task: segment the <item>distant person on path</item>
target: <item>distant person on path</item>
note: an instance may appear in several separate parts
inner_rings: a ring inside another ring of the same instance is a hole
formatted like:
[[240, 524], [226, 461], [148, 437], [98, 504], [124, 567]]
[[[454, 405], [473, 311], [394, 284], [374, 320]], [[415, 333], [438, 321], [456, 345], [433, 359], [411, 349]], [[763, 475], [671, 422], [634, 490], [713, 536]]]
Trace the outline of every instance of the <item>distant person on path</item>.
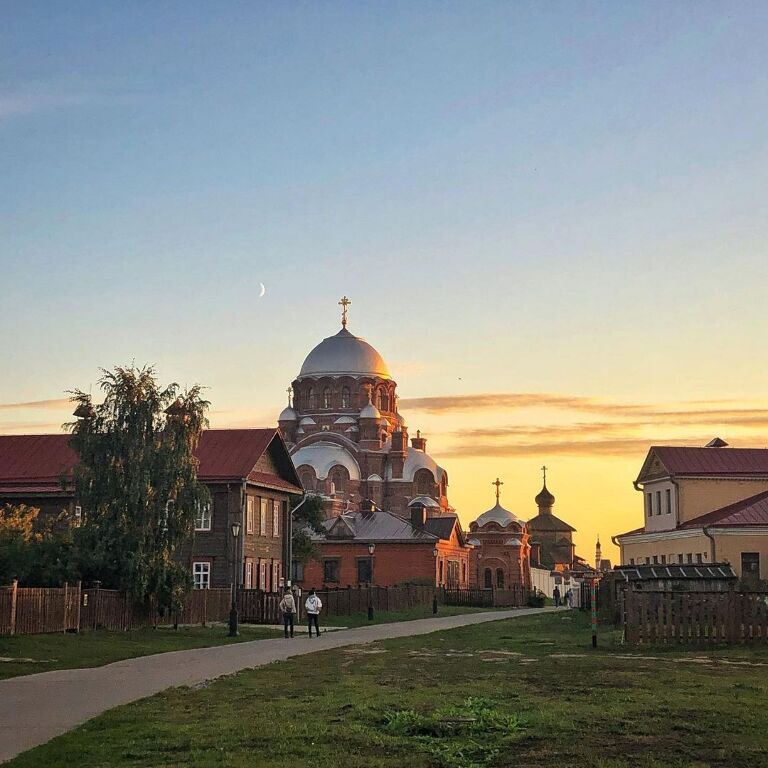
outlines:
[[292, 593], [288, 587], [285, 592], [278, 606], [283, 615], [284, 629], [285, 637], [294, 638], [294, 618], [296, 611], [296, 604]]
[[555, 607], [559, 607], [561, 603], [561, 594], [559, 588], [555, 585], [553, 592], [553, 600]]
[[319, 627], [319, 614], [322, 608], [322, 603], [314, 589], [312, 589], [309, 596], [306, 601], [305, 606], [307, 613], [308, 621], [309, 637], [312, 638], [312, 627], [314, 626], [316, 631], [316, 635], [318, 638], [320, 634]]
[[573, 594], [572, 589], [569, 588], [566, 592], [565, 597], [565, 603], [567, 607], [571, 608], [573, 604]]

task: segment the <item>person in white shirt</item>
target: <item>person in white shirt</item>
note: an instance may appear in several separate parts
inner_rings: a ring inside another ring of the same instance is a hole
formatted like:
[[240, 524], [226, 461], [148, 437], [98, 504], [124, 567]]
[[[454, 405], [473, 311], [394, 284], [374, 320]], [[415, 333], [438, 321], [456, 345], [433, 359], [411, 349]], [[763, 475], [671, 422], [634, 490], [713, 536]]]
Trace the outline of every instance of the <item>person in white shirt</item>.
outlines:
[[322, 603], [320, 599], [316, 594], [315, 590], [313, 588], [305, 603], [305, 607], [307, 614], [308, 621], [309, 637], [312, 638], [312, 629], [314, 625], [316, 632], [316, 637], [319, 637], [320, 633], [319, 626], [319, 615], [322, 608]]

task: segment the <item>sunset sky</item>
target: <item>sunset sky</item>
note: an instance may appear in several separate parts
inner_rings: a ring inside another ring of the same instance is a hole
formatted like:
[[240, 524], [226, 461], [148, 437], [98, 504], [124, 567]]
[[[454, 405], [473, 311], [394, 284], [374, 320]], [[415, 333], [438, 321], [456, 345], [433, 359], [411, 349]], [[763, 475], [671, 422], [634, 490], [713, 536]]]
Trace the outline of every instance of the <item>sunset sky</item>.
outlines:
[[306, 353], [339, 327], [338, 298], [351, 296], [350, 329], [370, 341], [390, 364], [409, 426], [427, 433], [429, 451], [449, 470], [451, 499], [466, 524], [493, 503], [492, 479], [502, 477], [504, 505], [527, 519], [546, 463], [558, 515], [576, 526], [578, 551], [591, 560], [598, 531], [611, 558], [610, 535], [641, 525], [641, 503], [631, 485], [650, 443], [703, 444], [716, 434], [736, 445], [768, 446], [768, 130], [768, 3], [508, 3], [66, 3], [10, 2], [0, 6], [0, 433], [56, 431], [68, 416], [64, 390], [93, 385], [101, 365], [155, 363], [161, 379], [208, 385], [213, 427], [272, 425]]

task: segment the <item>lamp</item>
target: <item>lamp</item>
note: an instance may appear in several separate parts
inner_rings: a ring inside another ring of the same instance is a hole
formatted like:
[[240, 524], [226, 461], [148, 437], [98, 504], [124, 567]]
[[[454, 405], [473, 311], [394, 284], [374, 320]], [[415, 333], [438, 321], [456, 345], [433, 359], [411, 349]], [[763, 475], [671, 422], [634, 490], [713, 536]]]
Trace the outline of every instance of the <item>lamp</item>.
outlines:
[[237, 637], [239, 633], [238, 628], [237, 594], [237, 570], [239, 562], [238, 541], [241, 529], [241, 523], [239, 519], [235, 519], [231, 524], [230, 528], [233, 539], [233, 569], [232, 592], [232, 601], [229, 619], [229, 637]]
[[[433, 594], [432, 609], [433, 614], [437, 614], [438, 610], [437, 591], [437, 582]], [[435, 558], [435, 562], [437, 562], [437, 558], [439, 554], [439, 550], [436, 545], [433, 550], [433, 557]], [[436, 582], [438, 578], [434, 578]]]
[[375, 549], [375, 543], [370, 541], [367, 547], [370, 561], [369, 566], [368, 604], [368, 620], [372, 621], [374, 617], [372, 598], [373, 570], [373, 557]]

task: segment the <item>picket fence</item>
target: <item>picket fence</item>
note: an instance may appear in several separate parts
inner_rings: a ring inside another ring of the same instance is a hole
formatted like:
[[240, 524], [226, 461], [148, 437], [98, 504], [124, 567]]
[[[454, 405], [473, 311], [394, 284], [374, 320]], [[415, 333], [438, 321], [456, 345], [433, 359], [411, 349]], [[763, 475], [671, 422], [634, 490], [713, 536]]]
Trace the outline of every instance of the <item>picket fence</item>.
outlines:
[[623, 590], [623, 616], [625, 641], [632, 645], [666, 645], [679, 644], [702, 645], [728, 643], [768, 643], [768, 593], [740, 591], [675, 591], [643, 591], [630, 589]]

